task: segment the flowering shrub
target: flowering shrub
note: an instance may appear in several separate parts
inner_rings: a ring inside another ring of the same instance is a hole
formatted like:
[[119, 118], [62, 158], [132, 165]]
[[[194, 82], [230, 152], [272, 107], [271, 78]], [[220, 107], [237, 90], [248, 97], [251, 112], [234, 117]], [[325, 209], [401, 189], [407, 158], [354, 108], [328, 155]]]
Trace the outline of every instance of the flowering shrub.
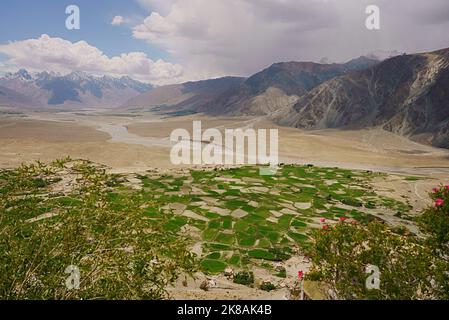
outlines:
[[[399, 235], [394, 233], [384, 224], [374, 221], [367, 225], [355, 224], [341, 221], [334, 226], [315, 231], [313, 235], [313, 241], [309, 252], [313, 265], [311, 272], [307, 275], [307, 279], [321, 281], [334, 288], [333, 296], [339, 299], [428, 299], [441, 297], [438, 283], [442, 280], [441, 276], [440, 261], [429, 248], [414, 238]], [[366, 288], [366, 280], [369, 275], [364, 271], [367, 265], [374, 265], [378, 267], [381, 273], [379, 290]]]
[[430, 195], [434, 204], [425, 210], [419, 220], [420, 227], [425, 233], [429, 235], [429, 241], [431, 245], [437, 249], [449, 254], [449, 185], [438, 188], [434, 188], [432, 193]]
[[440, 277], [438, 281], [441, 284], [439, 288], [441, 297], [445, 299], [449, 299], [449, 185], [434, 188], [430, 196], [433, 201], [433, 205], [429, 206], [423, 213], [419, 219], [419, 224], [422, 231], [427, 235], [427, 245], [433, 250], [435, 255], [439, 257], [441, 262], [439, 266], [440, 270]]
[[[340, 219], [339, 223], [334, 226], [324, 225], [322, 229], [314, 232], [312, 236], [313, 242], [309, 249], [313, 265], [312, 272], [308, 274], [308, 279], [321, 281], [334, 288], [333, 296], [342, 299], [449, 299], [449, 185], [434, 188], [430, 196], [432, 200], [432, 205], [425, 209], [417, 221], [421, 231], [425, 236], [423, 240], [412, 235], [406, 236], [407, 232], [397, 232], [397, 228], [392, 229], [379, 222], [375, 221], [367, 225], [347, 223], [345, 219]], [[368, 289], [365, 282], [368, 276], [365, 272], [366, 265], [374, 265], [380, 269], [380, 290]]]

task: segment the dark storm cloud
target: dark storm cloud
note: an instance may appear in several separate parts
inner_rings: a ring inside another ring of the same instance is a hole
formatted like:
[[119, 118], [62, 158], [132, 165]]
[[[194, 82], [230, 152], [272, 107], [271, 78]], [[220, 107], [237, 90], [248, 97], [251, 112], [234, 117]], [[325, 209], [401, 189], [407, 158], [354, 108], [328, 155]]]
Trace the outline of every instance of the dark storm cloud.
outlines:
[[[449, 1], [444, 0], [250, 0], [170, 0], [170, 6], [165, 5], [161, 14], [154, 12], [141, 24], [134, 28], [134, 36], [166, 50], [189, 71], [187, 77], [198, 78], [228, 74], [246, 75], [257, 71], [277, 61], [294, 60], [309, 60], [318, 61], [325, 57], [337, 62], [346, 60], [375, 51], [419, 52], [433, 50], [449, 46]], [[365, 26], [366, 15], [365, 10], [367, 6], [373, 4], [380, 7], [381, 29], [376, 31], [367, 30]], [[161, 7], [163, 0], [139, 0], [155, 7]]]

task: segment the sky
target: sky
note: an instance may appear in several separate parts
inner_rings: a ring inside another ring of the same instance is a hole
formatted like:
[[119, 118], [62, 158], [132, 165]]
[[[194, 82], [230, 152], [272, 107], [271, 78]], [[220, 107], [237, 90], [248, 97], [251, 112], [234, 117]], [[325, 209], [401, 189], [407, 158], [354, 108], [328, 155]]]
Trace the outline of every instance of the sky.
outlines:
[[[231, 75], [248, 76], [276, 62], [285, 61], [321, 61], [342, 62], [374, 52], [390, 52], [411, 53], [429, 51], [449, 47], [449, 1], [445, 0], [94, 0], [41, 0], [37, 1], [21, 0], [2, 0], [0, 4], [0, 72], [4, 73], [24, 68], [30, 71], [51, 71], [65, 73], [76, 71], [117, 76], [127, 75], [139, 80], [159, 85]], [[65, 22], [68, 16], [65, 11], [68, 5], [77, 5], [80, 10], [80, 30], [67, 30]], [[367, 6], [374, 4], [379, 8], [380, 30], [368, 30], [364, 24], [369, 15], [365, 12]]]

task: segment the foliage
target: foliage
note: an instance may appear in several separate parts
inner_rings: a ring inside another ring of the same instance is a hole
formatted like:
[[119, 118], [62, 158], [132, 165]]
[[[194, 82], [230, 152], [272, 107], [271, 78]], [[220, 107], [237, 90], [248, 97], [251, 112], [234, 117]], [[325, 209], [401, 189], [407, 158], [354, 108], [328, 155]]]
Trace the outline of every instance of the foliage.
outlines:
[[266, 291], [271, 291], [276, 289], [276, 286], [270, 282], [264, 282], [260, 285], [260, 289]]
[[[64, 158], [49, 165], [38, 163], [0, 172], [0, 298], [5, 299], [159, 299], [168, 297], [166, 287], [177, 279], [181, 271], [192, 274], [196, 266], [195, 258], [186, 248], [186, 240], [163, 229], [163, 221], [157, 222], [146, 218], [143, 207], [153, 205], [144, 201], [141, 193], [121, 187], [120, 192], [112, 187], [118, 184], [116, 177], [107, 174], [104, 169], [85, 161], [73, 161]], [[65, 284], [69, 275], [64, 272], [69, 265], [76, 265], [80, 270], [80, 289], [69, 290]], [[73, 176], [76, 183], [67, 190], [63, 190], [66, 186], [60, 178]]]
[[428, 234], [432, 245], [437, 248], [444, 251], [448, 256], [449, 252], [449, 186], [444, 186], [439, 188], [435, 188], [430, 195], [434, 203], [435, 204], [425, 209], [419, 220], [420, 226], [424, 232]]
[[286, 278], [287, 274], [286, 270], [283, 266], [278, 272], [277, 274], [276, 272], [276, 276], [282, 278]]
[[[341, 222], [334, 226], [313, 232], [313, 244], [310, 248], [310, 255], [313, 263], [313, 267], [308, 279], [319, 280], [325, 282], [335, 289], [337, 299], [417, 299], [438, 298], [440, 293], [438, 287], [441, 275], [440, 260], [433, 255], [432, 251], [414, 238], [402, 236], [394, 233], [385, 225], [379, 222], [373, 221], [366, 226], [359, 224], [352, 224]], [[380, 289], [367, 289], [366, 280], [369, 274], [365, 273], [365, 268], [370, 264], [378, 267], [380, 271]]]
[[236, 273], [234, 276], [233, 282], [239, 284], [246, 285], [250, 285], [254, 284], [254, 273], [251, 271], [243, 271]]
[[420, 217], [418, 222], [423, 232], [428, 234], [427, 243], [434, 252], [441, 260], [441, 262], [439, 266], [441, 271], [439, 274], [440, 292], [440, 296], [445, 299], [449, 299], [449, 185], [436, 188], [434, 188], [430, 196], [434, 203], [426, 209]]

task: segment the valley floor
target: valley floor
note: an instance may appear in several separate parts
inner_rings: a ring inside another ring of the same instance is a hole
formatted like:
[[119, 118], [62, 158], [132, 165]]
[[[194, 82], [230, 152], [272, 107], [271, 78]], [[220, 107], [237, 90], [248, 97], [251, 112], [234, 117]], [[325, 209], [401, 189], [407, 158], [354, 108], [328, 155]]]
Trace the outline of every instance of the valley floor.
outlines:
[[444, 180], [449, 176], [449, 150], [440, 149], [420, 144], [379, 129], [351, 130], [329, 130], [308, 131], [278, 126], [261, 118], [236, 117], [230, 118], [213, 118], [200, 115], [167, 118], [150, 113], [112, 113], [111, 111], [97, 109], [73, 112], [36, 112], [13, 115], [0, 115], [0, 168], [15, 167], [22, 163], [36, 160], [49, 161], [69, 155], [73, 158], [81, 158], [108, 165], [114, 172], [135, 172], [144, 171], [150, 168], [173, 168], [169, 158], [170, 149], [172, 145], [169, 140], [170, 133], [176, 128], [184, 128], [191, 132], [193, 120], [201, 120], [203, 129], [214, 128], [222, 130], [226, 128], [277, 128], [279, 132], [279, 144], [280, 162], [287, 163], [306, 164], [388, 172], [412, 175], [416, 174]]

